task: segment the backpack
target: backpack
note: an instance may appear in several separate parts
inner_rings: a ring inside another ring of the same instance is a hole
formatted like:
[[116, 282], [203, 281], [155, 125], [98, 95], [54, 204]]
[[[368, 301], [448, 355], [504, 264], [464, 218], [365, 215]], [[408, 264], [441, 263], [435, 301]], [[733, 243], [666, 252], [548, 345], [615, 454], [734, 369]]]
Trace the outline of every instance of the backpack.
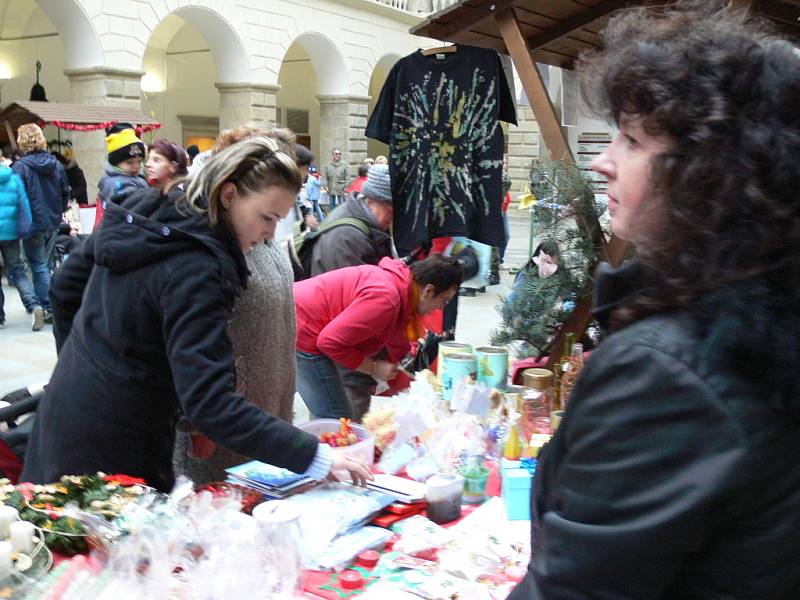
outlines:
[[345, 217], [331, 221], [326, 221], [315, 231], [310, 232], [302, 230], [302, 221], [294, 223], [293, 234], [287, 240], [287, 251], [292, 267], [295, 281], [300, 281], [309, 278], [311, 271], [311, 262], [312, 250], [316, 240], [325, 232], [337, 227], [345, 225], [355, 227], [365, 235], [369, 234], [368, 226], [359, 219], [351, 217]]

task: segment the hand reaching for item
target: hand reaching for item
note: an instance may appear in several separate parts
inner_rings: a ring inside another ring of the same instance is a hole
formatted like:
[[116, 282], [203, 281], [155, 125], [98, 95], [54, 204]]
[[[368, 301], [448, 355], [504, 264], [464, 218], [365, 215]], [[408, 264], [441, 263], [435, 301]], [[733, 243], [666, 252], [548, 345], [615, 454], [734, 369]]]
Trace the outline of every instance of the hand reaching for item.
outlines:
[[347, 470], [350, 474], [353, 483], [362, 487], [366, 487], [366, 481], [375, 479], [368, 466], [359, 459], [354, 457], [344, 449], [333, 449], [333, 460], [330, 473], [328, 474], [327, 479], [333, 481], [339, 481], [339, 479], [335, 474], [336, 471]]
[[395, 378], [398, 373], [398, 365], [389, 361], [381, 360], [375, 360], [371, 374], [373, 378], [385, 381], [389, 381]]

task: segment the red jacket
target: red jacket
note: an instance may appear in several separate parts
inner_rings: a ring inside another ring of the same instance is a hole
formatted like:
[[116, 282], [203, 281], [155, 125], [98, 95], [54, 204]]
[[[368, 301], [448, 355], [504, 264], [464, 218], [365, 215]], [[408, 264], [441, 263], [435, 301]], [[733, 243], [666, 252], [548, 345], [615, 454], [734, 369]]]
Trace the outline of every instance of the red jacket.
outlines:
[[390, 360], [396, 362], [409, 352], [410, 346], [406, 333], [411, 311], [411, 291], [413, 283], [410, 269], [400, 260], [384, 258], [376, 265], [363, 265], [338, 269], [294, 283], [294, 295], [297, 323], [297, 350], [309, 353], [325, 355], [337, 363], [351, 369], [357, 368], [365, 358], [374, 356], [386, 345]]
[[367, 181], [367, 177], [358, 177], [352, 181], [348, 187], [345, 191], [346, 195], [352, 193], [353, 191], [361, 193], [363, 186]]

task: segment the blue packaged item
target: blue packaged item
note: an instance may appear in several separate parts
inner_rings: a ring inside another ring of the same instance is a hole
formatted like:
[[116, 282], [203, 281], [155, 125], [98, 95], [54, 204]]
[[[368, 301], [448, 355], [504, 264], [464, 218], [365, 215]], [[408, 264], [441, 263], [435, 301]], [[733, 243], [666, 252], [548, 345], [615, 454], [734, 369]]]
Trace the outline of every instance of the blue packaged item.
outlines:
[[508, 520], [530, 520], [530, 499], [532, 483], [537, 459], [529, 458], [522, 461], [510, 461], [505, 459], [501, 460], [502, 496], [506, 510]]

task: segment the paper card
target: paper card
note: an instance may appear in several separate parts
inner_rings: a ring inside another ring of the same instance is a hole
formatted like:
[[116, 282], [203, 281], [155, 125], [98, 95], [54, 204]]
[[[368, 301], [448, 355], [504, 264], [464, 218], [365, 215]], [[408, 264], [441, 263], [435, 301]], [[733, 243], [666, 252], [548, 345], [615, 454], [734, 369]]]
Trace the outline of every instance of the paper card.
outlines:
[[420, 413], [408, 411], [395, 415], [395, 421], [397, 424], [397, 433], [394, 444], [403, 444], [410, 439], [416, 437], [421, 436], [428, 428], [425, 421]]

